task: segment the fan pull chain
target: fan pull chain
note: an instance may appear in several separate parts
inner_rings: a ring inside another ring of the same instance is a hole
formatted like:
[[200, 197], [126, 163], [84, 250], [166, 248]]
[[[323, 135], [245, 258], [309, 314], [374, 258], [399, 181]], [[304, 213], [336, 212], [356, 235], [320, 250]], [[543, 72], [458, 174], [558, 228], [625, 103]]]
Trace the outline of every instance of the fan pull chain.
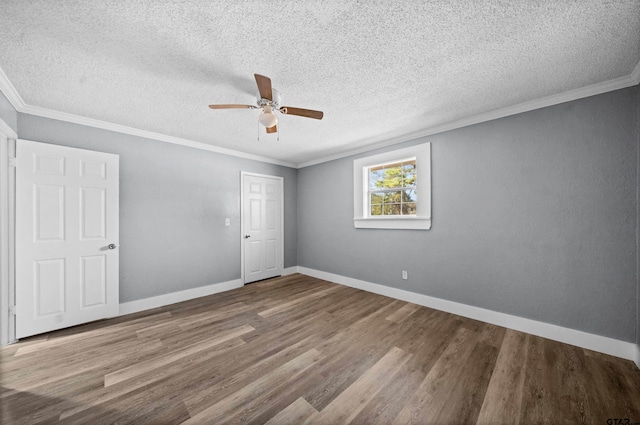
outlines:
[[[261, 124], [258, 122], [257, 126], [258, 130], [258, 134], [257, 141], [260, 142], [261, 129], [263, 128]], [[278, 125], [276, 132], [277, 137], [276, 141], [279, 142], [280, 140], [280, 132], [279, 128], [280, 128]]]

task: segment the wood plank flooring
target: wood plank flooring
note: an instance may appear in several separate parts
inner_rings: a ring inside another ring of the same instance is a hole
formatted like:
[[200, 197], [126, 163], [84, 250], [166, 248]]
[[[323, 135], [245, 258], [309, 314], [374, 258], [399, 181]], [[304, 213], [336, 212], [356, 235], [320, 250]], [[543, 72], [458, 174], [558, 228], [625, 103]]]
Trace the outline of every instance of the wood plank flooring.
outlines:
[[0, 423], [5, 424], [270, 424], [609, 424], [608, 419], [629, 419], [629, 423], [640, 422], [640, 372], [632, 362], [297, 274], [251, 284], [239, 289], [144, 312], [67, 329], [27, 339], [0, 349]]

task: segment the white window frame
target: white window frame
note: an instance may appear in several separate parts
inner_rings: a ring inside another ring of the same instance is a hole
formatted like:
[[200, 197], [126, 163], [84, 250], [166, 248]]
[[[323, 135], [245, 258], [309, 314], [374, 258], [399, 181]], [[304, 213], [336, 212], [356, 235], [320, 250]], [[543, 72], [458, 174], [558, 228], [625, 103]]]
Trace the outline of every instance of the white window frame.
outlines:
[[[353, 164], [354, 226], [358, 228], [427, 230], [431, 228], [431, 143], [424, 143], [417, 145], [391, 151], [354, 160]], [[368, 198], [368, 172], [369, 168], [383, 164], [403, 161], [415, 157], [417, 174], [416, 189], [417, 195], [416, 216], [371, 216], [368, 210], [369, 203]]]

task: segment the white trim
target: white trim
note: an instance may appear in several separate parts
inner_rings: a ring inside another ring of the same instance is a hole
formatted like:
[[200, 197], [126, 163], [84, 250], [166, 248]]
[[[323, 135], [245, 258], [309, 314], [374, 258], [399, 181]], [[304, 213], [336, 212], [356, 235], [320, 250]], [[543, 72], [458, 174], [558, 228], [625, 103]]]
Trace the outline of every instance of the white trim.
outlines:
[[638, 354], [636, 344], [580, 331], [547, 323], [493, 311], [395, 288], [304, 267], [297, 266], [297, 272], [321, 279], [370, 292], [420, 305], [515, 330], [599, 352], [629, 360], [633, 360]]
[[[633, 86], [640, 83], [640, 63], [639, 61], [632, 73], [626, 76], [606, 81], [533, 100], [460, 119], [384, 140], [380, 136], [373, 139], [379, 142], [339, 153], [318, 158], [296, 164], [298, 169], [386, 147], [476, 124], [551, 106]], [[357, 140], [349, 144], [358, 144]]]
[[[372, 229], [402, 229], [427, 230], [431, 228], [431, 143], [421, 144], [378, 154], [356, 159], [353, 162], [353, 193], [354, 215], [353, 222], [355, 228]], [[415, 158], [418, 178], [416, 182], [416, 190], [419, 195], [415, 217], [382, 216], [370, 216], [369, 206], [369, 191], [368, 168], [388, 163], [399, 162], [410, 158]]]
[[191, 140], [140, 129], [76, 115], [35, 106], [26, 105], [20, 112], [27, 114], [73, 123], [116, 132], [145, 138], [174, 144], [218, 153], [246, 159], [290, 167], [295, 167], [295, 164], [289, 162], [251, 154]]
[[[338, 153], [295, 164], [290, 162], [245, 153], [189, 140], [102, 121], [34, 106], [27, 105], [21, 97], [2, 69], [0, 67], [0, 89], [18, 112], [35, 115], [118, 132], [146, 138], [225, 154], [294, 168], [302, 168], [409, 141], [459, 128], [529, 111], [559, 104], [616, 90], [640, 84], [640, 61], [629, 75], [553, 95], [483, 113], [387, 139], [380, 137], [374, 138], [379, 142], [359, 148]], [[354, 142], [349, 145], [358, 143]]]
[[295, 168], [295, 164], [285, 161], [246, 153], [191, 140], [140, 129], [77, 115], [36, 106], [27, 105], [21, 97], [2, 69], [0, 67], [0, 89], [18, 112], [32, 115], [116, 132], [174, 144], [232, 156], [247, 159]]
[[0, 90], [18, 112], [22, 112], [22, 109], [27, 105], [2, 69], [0, 67]]
[[368, 229], [385, 229], [408, 230], [429, 230], [431, 227], [431, 218], [417, 217], [390, 217], [370, 218], [354, 217], [353, 221], [355, 228]]
[[0, 119], [0, 135], [3, 135], [5, 138], [10, 139], [17, 139], [17, 134], [4, 120]]
[[10, 307], [9, 286], [9, 205], [8, 191], [9, 192], [8, 178], [9, 166], [8, 144], [9, 142], [6, 134], [3, 130], [6, 125], [4, 121], [0, 119], [0, 346], [10, 343], [9, 332], [10, 327], [9, 322]]
[[640, 369], [640, 346], [636, 345], [635, 347], [634, 360], [635, 363], [638, 368]]
[[297, 266], [293, 266], [293, 267], [284, 268], [282, 271], [282, 276], [285, 276], [293, 274], [298, 273], [298, 268]]
[[15, 303], [15, 281], [14, 277], [15, 269], [15, 252], [14, 221], [15, 213], [14, 209], [15, 191], [15, 169], [9, 165], [9, 158], [15, 158], [15, 141], [17, 134], [0, 118], [0, 316], [0, 346], [15, 342], [15, 316], [11, 312], [11, 308]]
[[[9, 256], [9, 298], [15, 306], [15, 296], [16, 284], [15, 277], [16, 231], [15, 222], [16, 216], [15, 211], [16, 189], [16, 172], [15, 167], [9, 167], [8, 172], [7, 184], [8, 188], [8, 216], [9, 228], [8, 232], [9, 248], [8, 252]], [[9, 343], [16, 342], [16, 314], [11, 314], [8, 322], [9, 330]], [[8, 155], [12, 158], [16, 158], [16, 139], [8, 139]]]
[[284, 270], [284, 177], [243, 171], [240, 171], [240, 218], [241, 230], [240, 234], [241, 266], [241, 282], [245, 283], [245, 264], [244, 241], [245, 230], [244, 227], [244, 214], [245, 210], [244, 199], [244, 177], [249, 176], [274, 179], [279, 181], [280, 197], [280, 238], [281, 242], [280, 259], [280, 266], [279, 264], [280, 275], [282, 275]]
[[206, 286], [189, 289], [129, 302], [121, 303], [119, 307], [119, 315], [124, 315], [165, 306], [176, 303], [235, 289], [243, 287], [242, 282], [238, 279], [219, 283]]

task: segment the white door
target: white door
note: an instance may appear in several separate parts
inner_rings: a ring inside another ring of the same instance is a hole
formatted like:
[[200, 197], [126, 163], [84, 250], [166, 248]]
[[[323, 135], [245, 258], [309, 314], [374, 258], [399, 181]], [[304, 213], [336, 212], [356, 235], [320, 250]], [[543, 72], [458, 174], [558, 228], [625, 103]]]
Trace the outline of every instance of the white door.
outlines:
[[22, 140], [17, 140], [16, 187], [16, 337], [20, 338], [116, 315], [119, 309], [118, 270], [119, 156], [115, 155]]
[[242, 172], [242, 209], [243, 257], [243, 274], [244, 284], [272, 277], [281, 275], [283, 268], [283, 178]]

